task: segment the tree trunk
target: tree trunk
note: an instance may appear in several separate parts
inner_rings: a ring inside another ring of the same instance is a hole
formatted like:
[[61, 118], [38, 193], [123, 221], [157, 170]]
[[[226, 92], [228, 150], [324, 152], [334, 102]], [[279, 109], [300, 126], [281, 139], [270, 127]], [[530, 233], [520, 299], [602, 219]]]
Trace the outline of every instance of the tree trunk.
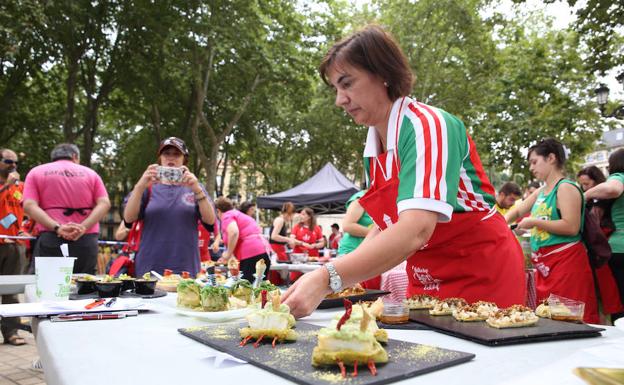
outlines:
[[91, 164], [91, 157], [93, 153], [95, 134], [96, 136], [98, 122], [97, 117], [98, 109], [97, 100], [93, 99], [89, 99], [86, 120], [83, 133], [84, 142], [83, 149], [81, 156], [81, 164], [82, 164], [90, 168]]
[[76, 57], [69, 58], [68, 73], [66, 83], [66, 90], [67, 94], [66, 101], [66, 108], [63, 127], [64, 139], [67, 142], [72, 143], [76, 140], [76, 135], [74, 131], [75, 123], [74, 125], [75, 105], [75, 93], [79, 67], [78, 58]]
[[163, 138], [162, 137], [160, 121], [161, 121], [160, 116], [159, 110], [155, 102], [153, 102], [151, 108], [151, 112], [150, 116], [154, 129], [156, 142], [157, 146]]
[[[221, 182], [219, 186], [219, 190], [218, 195], [223, 195], [225, 180], [226, 174], [227, 174], [229, 150], [227, 141], [224, 142], [224, 147], [223, 166], [221, 174]], [[218, 165], [215, 166], [215, 172], [217, 169]]]

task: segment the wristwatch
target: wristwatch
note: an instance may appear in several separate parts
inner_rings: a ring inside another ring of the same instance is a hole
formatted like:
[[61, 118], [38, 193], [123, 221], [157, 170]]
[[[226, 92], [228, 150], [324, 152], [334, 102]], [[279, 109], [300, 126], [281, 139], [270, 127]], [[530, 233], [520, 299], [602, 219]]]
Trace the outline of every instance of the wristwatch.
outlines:
[[340, 276], [337, 272], [333, 264], [334, 263], [327, 263], [323, 266], [325, 266], [329, 274], [329, 286], [333, 293], [337, 293], [341, 291], [342, 289], [342, 280]]

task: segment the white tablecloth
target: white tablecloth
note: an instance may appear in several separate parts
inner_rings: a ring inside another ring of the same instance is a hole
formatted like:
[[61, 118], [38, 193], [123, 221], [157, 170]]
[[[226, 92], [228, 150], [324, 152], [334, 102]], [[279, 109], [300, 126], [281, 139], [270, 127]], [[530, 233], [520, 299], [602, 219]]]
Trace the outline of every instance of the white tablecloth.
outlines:
[[31, 284], [35, 283], [36, 275], [0, 275], [0, 295], [4, 295], [19, 294], [24, 293], [25, 285]]
[[[214, 384], [235, 384], [274, 385], [291, 383], [289, 381], [251, 365], [228, 362], [220, 368], [214, 368], [216, 351], [179, 334], [177, 328], [206, 325], [205, 321], [179, 315], [174, 311], [175, 295], [171, 294], [164, 298], [153, 300], [155, 312], [118, 320], [88, 321], [56, 323], [45, 320], [35, 321], [37, 343], [48, 385], [79, 385], [140, 384], [159, 385], [207, 383]], [[488, 347], [431, 331], [388, 330], [390, 338], [438, 346], [477, 354], [473, 361], [406, 380], [401, 383], [426, 384], [477, 384], [481, 385], [506, 383], [531, 384], [585, 384], [570, 372], [576, 366], [624, 367], [624, 331], [608, 326], [604, 337], [517, 345], [505, 347]], [[305, 320], [324, 326], [338, 312], [326, 310], [316, 312]]]
[[315, 264], [307, 263], [303, 264], [299, 263], [298, 264], [292, 263], [281, 263], [277, 263], [271, 264], [271, 271], [294, 271], [306, 273], [318, 269], [323, 265], [320, 264]]

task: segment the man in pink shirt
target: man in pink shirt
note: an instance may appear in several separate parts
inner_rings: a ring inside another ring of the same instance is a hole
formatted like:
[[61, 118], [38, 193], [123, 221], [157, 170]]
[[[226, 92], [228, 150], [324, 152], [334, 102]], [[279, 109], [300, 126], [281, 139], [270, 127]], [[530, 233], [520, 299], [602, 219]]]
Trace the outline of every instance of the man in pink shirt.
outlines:
[[35, 167], [26, 176], [24, 191], [24, 210], [37, 224], [36, 230], [41, 232], [32, 256], [61, 256], [60, 245], [68, 242], [70, 256], [77, 257], [73, 272], [94, 274], [96, 270], [98, 247], [99, 221], [109, 211], [110, 203], [106, 189], [99, 175], [91, 169], [79, 164], [80, 151], [75, 144], [62, 143], [56, 146], [51, 153], [52, 162]]

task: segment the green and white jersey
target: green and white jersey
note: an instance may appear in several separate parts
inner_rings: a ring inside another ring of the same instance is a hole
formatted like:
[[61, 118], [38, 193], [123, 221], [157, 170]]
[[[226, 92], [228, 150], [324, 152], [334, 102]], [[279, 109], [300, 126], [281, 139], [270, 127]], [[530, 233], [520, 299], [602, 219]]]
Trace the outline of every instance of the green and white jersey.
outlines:
[[[611, 217], [616, 229], [609, 238], [609, 243], [612, 249], [613, 253], [624, 253], [624, 194], [616, 198], [611, 208]], [[614, 173], [609, 176], [607, 180], [616, 180], [624, 185], [624, 173]]]
[[445, 111], [419, 102], [407, 97], [395, 100], [389, 119], [387, 137], [387, 154], [383, 166], [377, 157], [383, 152], [375, 127], [369, 128], [364, 155], [365, 169], [369, 185], [375, 183], [370, 179], [371, 167], [383, 167], [384, 174], [388, 180], [397, 167], [393, 167], [393, 157], [398, 156], [397, 160], [399, 183], [397, 202], [398, 213], [408, 209], [422, 209], [439, 213], [439, 221], [444, 222], [450, 221], [453, 212], [467, 212], [490, 211], [495, 205], [495, 192], [484, 170], [475, 146], [462, 121]]
[[[574, 181], [565, 179], [561, 179], [549, 193], [545, 195], [542, 188], [539, 193], [537, 198], [531, 209], [531, 217], [543, 220], [552, 221], [560, 220], [561, 218], [557, 205], [557, 194], [559, 186], [563, 183], [568, 183], [573, 185], [578, 188]], [[579, 232], [573, 236], [553, 234], [541, 229], [537, 227], [532, 227], [530, 240], [532, 249], [535, 253], [541, 248], [549, 246], [573, 242], [581, 239], [581, 232], [583, 228], [584, 218], [584, 202], [581, 208], [581, 222]]]

